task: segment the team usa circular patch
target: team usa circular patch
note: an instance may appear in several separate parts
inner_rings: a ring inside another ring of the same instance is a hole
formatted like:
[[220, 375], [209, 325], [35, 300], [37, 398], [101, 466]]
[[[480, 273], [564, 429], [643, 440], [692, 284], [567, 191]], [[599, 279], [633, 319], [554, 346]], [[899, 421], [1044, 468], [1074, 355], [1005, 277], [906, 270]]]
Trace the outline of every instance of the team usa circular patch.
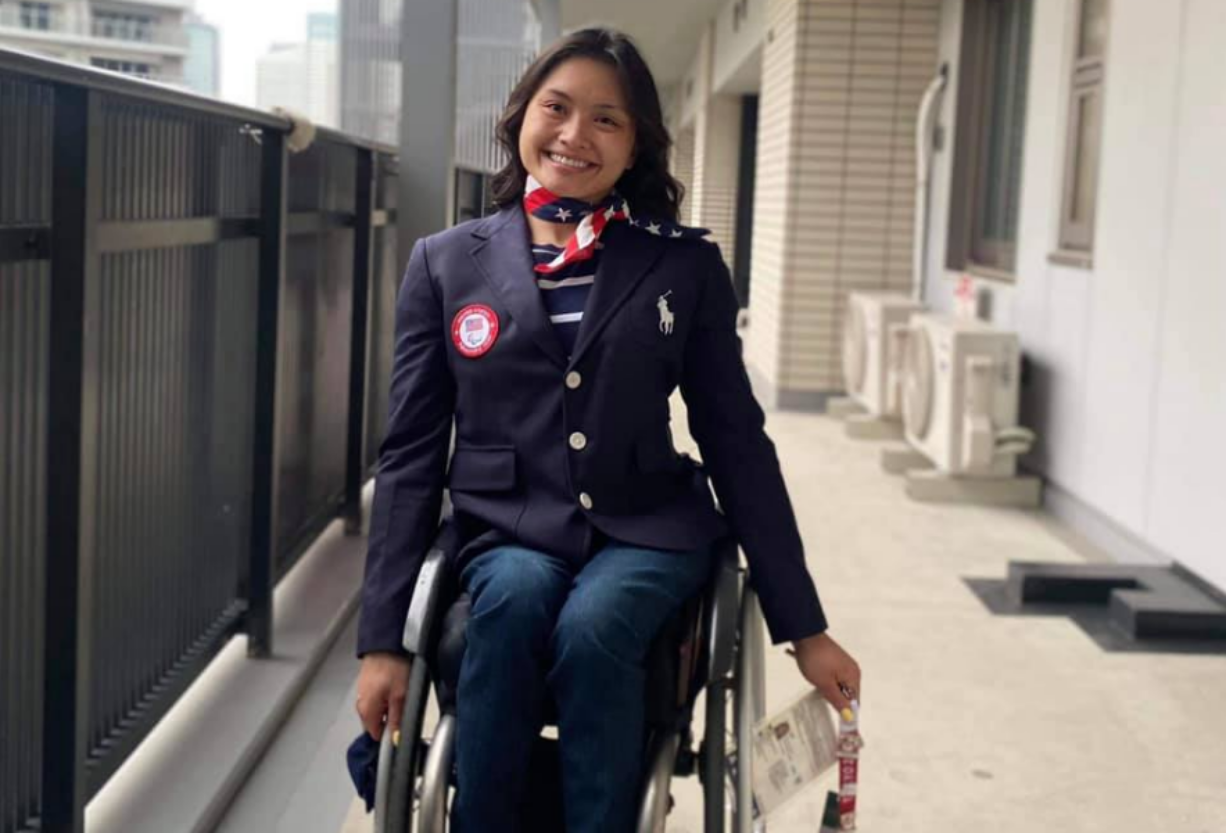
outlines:
[[452, 326], [453, 341], [458, 351], [465, 357], [474, 359], [482, 356], [492, 348], [499, 333], [499, 321], [497, 316], [489, 306], [479, 304], [466, 306], [455, 315]]

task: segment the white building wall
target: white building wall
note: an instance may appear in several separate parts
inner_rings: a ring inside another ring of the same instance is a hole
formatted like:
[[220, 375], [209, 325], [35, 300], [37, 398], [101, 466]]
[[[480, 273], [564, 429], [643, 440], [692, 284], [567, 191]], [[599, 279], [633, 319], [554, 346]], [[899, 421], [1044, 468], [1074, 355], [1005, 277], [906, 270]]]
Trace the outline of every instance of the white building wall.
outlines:
[[1181, 84], [1175, 108], [1178, 137], [1171, 155], [1173, 200], [1166, 227], [1169, 231], [1165, 287], [1159, 317], [1159, 363], [1153, 417], [1147, 530], [1160, 547], [1226, 590], [1226, 546], [1222, 545], [1226, 522], [1226, 369], [1226, 182], [1226, 55], [1226, 5], [1217, 0], [1184, 0], [1180, 50]]
[[316, 124], [331, 127], [339, 127], [337, 88], [338, 71], [337, 56], [338, 47], [335, 42], [316, 41], [277, 48], [257, 62], [257, 106], [266, 109], [281, 107], [304, 115]]
[[316, 123], [332, 127], [339, 127], [338, 94], [339, 69], [338, 62], [338, 45], [336, 41], [312, 41], [307, 44], [308, 100], [313, 119]]
[[274, 47], [273, 51], [257, 61], [257, 83], [256, 98], [257, 106], [264, 109], [281, 107], [310, 117], [309, 108], [308, 86], [304, 81], [307, 64], [305, 45], [297, 44], [292, 46]]
[[715, 46], [712, 69], [712, 85], [714, 90], [720, 91], [762, 45], [765, 38], [768, 0], [730, 0], [715, 18]]
[[[1226, 508], [1226, 369], [1226, 198], [1226, 87], [1221, 80], [1226, 73], [1226, 5], [1217, 0], [1177, 0], [1161, 5], [1143, 0], [1113, 0], [1106, 60], [1103, 142], [1093, 268], [1080, 270], [1049, 261], [1057, 239], [1069, 75], [1073, 46], [1075, 5], [1067, 0], [1035, 0], [1015, 283], [979, 281], [991, 296], [991, 320], [1019, 333], [1032, 371], [1024, 393], [1024, 419], [1040, 432], [1040, 446], [1027, 462], [1054, 483], [1052, 510], [1075, 519], [1119, 557], [1170, 556], [1226, 589], [1226, 549], [1221, 544]], [[954, 274], [945, 269], [954, 135], [950, 132], [934, 173], [927, 297], [940, 308], [950, 309]], [[942, 122], [951, 132], [954, 124], [962, 0], [944, 0], [941, 52], [955, 71]]]
[[[123, 3], [94, 3], [89, 0], [55, 0], [51, 2], [50, 27], [46, 31], [22, 26], [21, 4], [15, 0], [0, 0], [0, 45], [89, 66], [95, 58], [148, 67], [148, 76], [165, 83], [182, 84], [185, 60], [188, 54], [188, 42], [185, 28], [185, 11], [190, 5], [189, 0], [133, 0]], [[94, 12], [99, 11], [123, 11], [147, 16], [152, 22], [150, 39], [142, 41], [103, 36], [102, 27], [96, 27]]]

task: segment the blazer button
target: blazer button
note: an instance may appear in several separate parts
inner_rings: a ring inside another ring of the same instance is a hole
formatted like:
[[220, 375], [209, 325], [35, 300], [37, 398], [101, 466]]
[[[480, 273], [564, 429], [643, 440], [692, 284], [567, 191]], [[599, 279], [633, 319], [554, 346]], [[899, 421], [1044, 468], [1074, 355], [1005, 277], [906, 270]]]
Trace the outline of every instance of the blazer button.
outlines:
[[579, 494], [579, 501], [582, 507], [586, 510], [591, 510], [593, 506], [592, 498], [585, 491]]
[[569, 444], [572, 449], [576, 451], [581, 451], [587, 446], [587, 438], [582, 432], [573, 432], [569, 438]]
[[571, 371], [566, 375], [565, 380], [566, 387], [571, 390], [576, 390], [582, 385], [582, 378], [581, 374], [575, 371]]

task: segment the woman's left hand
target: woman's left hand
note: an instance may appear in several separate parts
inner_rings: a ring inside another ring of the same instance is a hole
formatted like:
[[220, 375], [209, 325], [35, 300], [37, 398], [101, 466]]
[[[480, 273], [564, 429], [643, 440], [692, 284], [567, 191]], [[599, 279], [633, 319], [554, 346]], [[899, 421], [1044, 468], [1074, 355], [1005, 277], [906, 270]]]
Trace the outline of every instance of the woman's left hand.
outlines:
[[856, 662], [827, 632], [819, 634], [793, 642], [794, 651], [788, 651], [793, 655], [802, 674], [825, 698], [840, 713], [851, 705], [852, 700], [861, 701], [861, 670]]

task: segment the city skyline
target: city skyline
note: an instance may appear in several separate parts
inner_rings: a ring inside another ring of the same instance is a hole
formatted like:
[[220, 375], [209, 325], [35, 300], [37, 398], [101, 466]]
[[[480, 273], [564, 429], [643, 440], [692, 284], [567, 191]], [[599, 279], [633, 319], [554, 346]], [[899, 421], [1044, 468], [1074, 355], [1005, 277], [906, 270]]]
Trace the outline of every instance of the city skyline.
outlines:
[[337, 0], [281, 0], [275, 6], [245, 2], [241, 0], [196, 0], [195, 11], [219, 29], [221, 38], [221, 99], [246, 106], [256, 106], [257, 61], [268, 53], [274, 43], [305, 42], [307, 35], [307, 15], [317, 12], [337, 12]]

